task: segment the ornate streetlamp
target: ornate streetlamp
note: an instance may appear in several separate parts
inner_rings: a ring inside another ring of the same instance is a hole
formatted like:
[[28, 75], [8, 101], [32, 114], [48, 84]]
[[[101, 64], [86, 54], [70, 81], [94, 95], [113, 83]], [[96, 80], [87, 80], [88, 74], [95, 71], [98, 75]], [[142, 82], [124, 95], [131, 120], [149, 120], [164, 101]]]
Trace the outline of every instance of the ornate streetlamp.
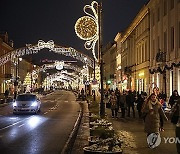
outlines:
[[[75, 25], [75, 31], [78, 37], [81, 39], [86, 41], [84, 45], [86, 49], [91, 50], [94, 58], [94, 81], [95, 79], [95, 62], [98, 62], [100, 65], [101, 83], [101, 95], [100, 112], [100, 116], [103, 117], [105, 116], [105, 106], [103, 101], [104, 97], [103, 80], [103, 68], [102, 49], [102, 1], [99, 5], [96, 1], [94, 1], [90, 4], [92, 5], [85, 5], [84, 10], [86, 16], [84, 16], [78, 19]], [[99, 52], [98, 59], [95, 52], [95, 49], [97, 41], [98, 41], [98, 50]], [[93, 13], [89, 13], [88, 10], [91, 10], [92, 12]], [[95, 94], [94, 95], [95, 97]]]
[[[75, 31], [77, 36], [81, 39], [86, 41], [84, 45], [87, 50], [92, 50], [92, 53], [94, 58], [96, 62], [98, 62], [98, 58], [96, 57], [95, 50], [96, 42], [98, 41], [99, 37], [99, 31], [98, 8], [98, 3], [95, 1], [94, 1], [90, 4], [92, 5], [85, 5], [84, 10], [84, 11], [86, 15], [78, 19], [75, 25]], [[88, 13], [87, 11], [88, 9], [92, 11], [92, 14]]]
[[[75, 25], [75, 30], [76, 34], [80, 39], [85, 40], [85, 44], [84, 45], [85, 49], [90, 50], [92, 50], [92, 52], [94, 60], [94, 68], [93, 66], [94, 73], [94, 77], [93, 81], [94, 83], [96, 79], [95, 76], [95, 65], [97, 61], [98, 63], [98, 58], [97, 58], [95, 50], [96, 46], [96, 42], [98, 41], [99, 37], [99, 27], [98, 10], [98, 3], [95, 1], [94, 1], [90, 4], [92, 5], [85, 5], [84, 10], [86, 16], [84, 16], [78, 19]], [[93, 98], [95, 102], [95, 90], [93, 90]], [[87, 10], [91, 10], [92, 12], [92, 14], [88, 13]]]

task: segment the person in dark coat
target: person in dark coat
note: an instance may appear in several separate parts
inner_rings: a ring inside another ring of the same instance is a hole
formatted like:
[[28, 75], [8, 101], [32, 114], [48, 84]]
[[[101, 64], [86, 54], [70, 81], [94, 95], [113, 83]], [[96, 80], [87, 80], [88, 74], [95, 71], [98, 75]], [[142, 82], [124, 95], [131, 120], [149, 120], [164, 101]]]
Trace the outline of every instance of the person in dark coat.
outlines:
[[[180, 138], [180, 97], [177, 102], [178, 108], [177, 108], [179, 116], [178, 114], [178, 121], [176, 125], [176, 131], [175, 129], [176, 136], [179, 140]], [[180, 143], [178, 142], [177, 141], [176, 146], [178, 154], [180, 153]], [[174, 106], [175, 108], [175, 105]]]
[[126, 94], [124, 90], [123, 93], [120, 94], [120, 102], [121, 114], [122, 112], [121, 118], [125, 118], [126, 102]]
[[117, 99], [117, 95], [116, 97], [115, 92], [112, 92], [110, 98], [111, 108], [112, 114], [112, 118], [116, 117], [117, 118], [118, 109], [120, 108], [118, 108]]
[[171, 107], [171, 109], [173, 105], [177, 102], [180, 97], [177, 90], [174, 90], [171, 96], [170, 95], [169, 104]]
[[115, 94], [117, 98], [117, 103], [119, 109], [120, 103], [120, 90], [119, 92], [118, 88], [116, 88], [115, 93]]
[[133, 113], [133, 117], [135, 117], [135, 113], [134, 106], [135, 98], [131, 90], [130, 91], [129, 89], [128, 94], [126, 97], [126, 102], [128, 109], [128, 117], [130, 117], [130, 108], [132, 108]]
[[143, 94], [140, 94], [136, 97], [138, 97], [136, 101], [137, 105], [137, 107], [139, 118], [142, 118], [142, 107], [144, 102], [144, 98]]
[[5, 98], [5, 103], [7, 103], [7, 100], [9, 95], [9, 91], [10, 90], [6, 89], [4, 94]]

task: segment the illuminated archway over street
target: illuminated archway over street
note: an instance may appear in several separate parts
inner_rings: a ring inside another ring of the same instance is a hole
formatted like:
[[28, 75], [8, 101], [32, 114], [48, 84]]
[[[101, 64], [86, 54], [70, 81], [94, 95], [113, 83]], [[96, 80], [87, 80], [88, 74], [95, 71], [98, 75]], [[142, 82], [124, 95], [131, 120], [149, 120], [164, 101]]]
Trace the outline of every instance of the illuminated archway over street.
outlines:
[[84, 63], [88, 65], [88, 66], [93, 68], [93, 60], [88, 56], [78, 51], [71, 47], [64, 47], [56, 45], [55, 45], [53, 40], [47, 41], [49, 42], [44, 42], [43, 40], [39, 40], [38, 42], [39, 43], [35, 45], [29, 44], [27, 44], [26, 47], [24, 47], [14, 50], [13, 51], [6, 54], [0, 57], [0, 66], [3, 65], [9, 61], [13, 61], [13, 59], [24, 56], [25, 55], [35, 54], [39, 52], [41, 50], [45, 48], [49, 49], [49, 51], [52, 51], [58, 54], [65, 55], [63, 56], [71, 57]]

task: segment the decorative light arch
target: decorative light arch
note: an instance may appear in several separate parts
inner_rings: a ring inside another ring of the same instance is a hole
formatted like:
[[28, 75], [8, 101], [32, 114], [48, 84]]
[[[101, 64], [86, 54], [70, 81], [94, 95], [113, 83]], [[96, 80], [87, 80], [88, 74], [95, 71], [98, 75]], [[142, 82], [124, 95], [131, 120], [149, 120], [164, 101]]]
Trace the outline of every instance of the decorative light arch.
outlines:
[[49, 51], [52, 51], [58, 54], [60, 54], [69, 57], [73, 57], [73, 58], [78, 60], [88, 65], [88, 66], [93, 68], [93, 60], [88, 56], [78, 51], [73, 48], [69, 47], [64, 47], [56, 45], [55, 45], [53, 40], [47, 41], [49, 42], [44, 42], [43, 40], [39, 40], [37, 45], [26, 44], [26, 47], [20, 48], [12, 51], [0, 57], [0, 66], [3, 65], [9, 61], [13, 61], [16, 58], [21, 57], [25, 55], [35, 54], [39, 52], [41, 50], [45, 48], [49, 49]]
[[[55, 60], [55, 63], [49, 64], [45, 64], [42, 66], [36, 69], [37, 74], [38, 73], [43, 71], [44, 72], [49, 69], [53, 69], [57, 67], [56, 66], [57, 62]], [[63, 65], [63, 69], [67, 70], [68, 69], [74, 70], [76, 72], [80, 73], [82, 69], [82, 68], [79, 67], [75, 65], [72, 65], [64, 63]]]

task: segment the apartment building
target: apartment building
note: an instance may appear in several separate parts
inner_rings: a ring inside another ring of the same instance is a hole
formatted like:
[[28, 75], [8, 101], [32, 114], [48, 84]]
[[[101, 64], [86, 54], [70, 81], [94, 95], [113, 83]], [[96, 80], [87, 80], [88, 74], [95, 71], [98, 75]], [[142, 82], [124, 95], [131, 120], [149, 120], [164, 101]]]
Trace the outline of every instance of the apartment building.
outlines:
[[180, 92], [180, 0], [151, 0], [148, 5], [150, 12], [150, 52], [150, 70], [151, 74], [150, 77], [151, 81], [150, 82], [155, 84], [152, 86], [156, 86], [160, 88], [160, 91], [166, 92], [168, 96], [172, 94], [172, 91], [176, 89]]
[[106, 89], [110, 88], [111, 89], [115, 89], [116, 87], [116, 82], [117, 84], [116, 79], [116, 50], [117, 52], [116, 46], [116, 42], [111, 42], [107, 44], [104, 48], [103, 53], [104, 69], [104, 77], [106, 85], [105, 87]]
[[[6, 89], [9, 89], [10, 88], [9, 85], [10, 80], [12, 76], [11, 71], [11, 62], [9, 62], [4, 65], [0, 66], [0, 93], [4, 93]], [[13, 50], [13, 42], [11, 41], [9, 41], [8, 37], [8, 33], [6, 32], [0, 32], [0, 56], [4, 55]]]
[[[144, 6], [135, 18], [127, 29], [122, 33], [118, 33], [115, 38], [115, 40], [117, 43], [117, 62], [118, 60], [117, 68], [118, 88], [122, 89], [120, 90], [126, 89], [130, 89], [138, 91], [144, 91], [148, 92], [149, 90], [149, 51], [150, 53], [149, 46], [150, 29], [149, 24], [149, 10], [147, 6]], [[121, 60], [118, 59], [121, 58]]]
[[158, 87], [160, 91], [166, 93], [168, 97], [172, 94], [172, 91], [176, 89], [180, 92], [180, 0], [150, 0], [139, 12], [136, 16], [132, 22], [125, 31], [117, 34], [114, 40], [117, 43], [116, 72], [117, 87], [122, 90], [125, 89], [130, 89], [138, 91], [144, 91], [151, 94], [153, 87]]

